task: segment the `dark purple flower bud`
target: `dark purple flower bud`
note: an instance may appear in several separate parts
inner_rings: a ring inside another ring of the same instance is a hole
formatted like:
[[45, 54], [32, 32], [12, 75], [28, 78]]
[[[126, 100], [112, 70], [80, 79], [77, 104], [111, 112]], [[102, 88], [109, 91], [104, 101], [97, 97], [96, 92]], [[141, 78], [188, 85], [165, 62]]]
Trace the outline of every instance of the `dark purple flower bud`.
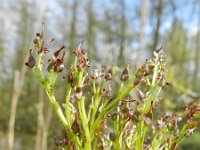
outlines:
[[52, 63], [50, 63], [47, 67], [48, 72], [52, 72], [50, 71], [54, 68], [54, 64]]
[[39, 44], [40, 40], [40, 38], [39, 37], [35, 37], [33, 40], [34, 45], [35, 44]]
[[107, 73], [105, 76], [105, 79], [108, 80], [112, 80], [112, 74], [111, 73]]
[[57, 59], [54, 70], [56, 72], [62, 72], [64, 68], [64, 63], [63, 65], [64, 60], [65, 52], [64, 52], [61, 58], [62, 59]]
[[58, 136], [54, 136], [54, 144], [57, 146], [61, 145], [62, 142], [61, 141], [59, 137]]
[[121, 75], [121, 78], [119, 78], [123, 81], [126, 81], [129, 77], [129, 63], [123, 71]]
[[78, 66], [77, 64], [78, 71], [83, 71], [87, 68], [91, 66], [90, 65], [89, 62], [90, 64], [89, 59], [81, 58], [79, 61]]
[[32, 49], [29, 50], [29, 55], [28, 62], [25, 62], [25, 65], [32, 69], [34, 66], [35, 68], [36, 62], [35, 58], [34, 58], [32, 53]]
[[113, 142], [116, 140], [116, 136], [115, 132], [111, 131], [109, 135], [109, 139]]
[[33, 39], [33, 43], [37, 45], [40, 44], [40, 33], [36, 33], [36, 37]]
[[102, 65], [100, 71], [100, 77], [103, 78], [105, 77], [105, 70], [104, 65]]
[[36, 33], [36, 37], [39, 37], [39, 39], [41, 35], [40, 34], [40, 33]]
[[147, 144], [151, 144], [151, 137], [149, 136], [145, 138], [144, 143]]
[[76, 91], [75, 89], [76, 93], [80, 93], [82, 90], [82, 88], [80, 87], [76, 87]]
[[62, 72], [64, 68], [64, 64], [60, 63], [57, 63], [54, 69], [55, 72]]
[[87, 59], [87, 57], [88, 59], [87, 54], [84, 49], [80, 48], [78, 50], [73, 53], [78, 57], [80, 57], [80, 59]]
[[61, 50], [65, 48], [64, 44], [63, 46], [56, 51], [55, 51], [53, 55], [54, 55], [55, 58], [57, 58], [61, 51]]
[[81, 130], [77, 120], [76, 118], [72, 124], [71, 129], [72, 129], [74, 133], [79, 134], [81, 134]]

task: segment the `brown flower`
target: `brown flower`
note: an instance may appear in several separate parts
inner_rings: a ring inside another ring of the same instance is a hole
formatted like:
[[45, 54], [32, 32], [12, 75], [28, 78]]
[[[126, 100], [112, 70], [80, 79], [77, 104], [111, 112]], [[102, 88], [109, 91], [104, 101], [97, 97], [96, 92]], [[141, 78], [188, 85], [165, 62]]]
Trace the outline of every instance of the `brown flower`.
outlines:
[[34, 66], [35, 68], [36, 62], [36, 61], [32, 53], [32, 49], [30, 49], [29, 52], [29, 57], [27, 62], [25, 62], [25, 65], [29, 67], [31, 70]]

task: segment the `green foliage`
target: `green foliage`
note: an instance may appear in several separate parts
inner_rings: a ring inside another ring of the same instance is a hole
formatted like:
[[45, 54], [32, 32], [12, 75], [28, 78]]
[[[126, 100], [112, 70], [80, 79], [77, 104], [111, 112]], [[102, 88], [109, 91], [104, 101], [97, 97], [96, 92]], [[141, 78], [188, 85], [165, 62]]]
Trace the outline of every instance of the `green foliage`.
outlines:
[[181, 23], [178, 19], [175, 19], [171, 30], [167, 36], [166, 39], [166, 47], [168, 56], [168, 60], [170, 68], [169, 67], [170, 75], [171, 76], [179, 76], [179, 81], [178, 83], [184, 86], [183, 84], [186, 84], [185, 80], [189, 80], [188, 76], [189, 74], [189, 72], [187, 72], [189, 66], [189, 62], [191, 58], [191, 54], [188, 48], [187, 41], [187, 35], [186, 31]]
[[190, 149], [191, 150], [195, 150], [200, 149], [200, 145], [199, 140], [200, 133], [199, 132], [195, 132], [197, 133], [194, 133], [190, 139], [186, 140], [185, 141], [181, 143], [180, 148], [180, 149], [185, 150]]

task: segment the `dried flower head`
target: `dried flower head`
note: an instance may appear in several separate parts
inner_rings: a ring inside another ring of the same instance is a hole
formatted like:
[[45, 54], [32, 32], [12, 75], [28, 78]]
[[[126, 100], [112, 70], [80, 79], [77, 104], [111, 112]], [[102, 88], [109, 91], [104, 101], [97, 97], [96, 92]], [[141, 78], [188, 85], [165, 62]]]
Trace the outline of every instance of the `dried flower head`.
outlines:
[[129, 63], [123, 71], [121, 75], [121, 78], [119, 78], [123, 81], [124, 81], [128, 80], [129, 76]]
[[32, 53], [32, 49], [29, 50], [29, 55], [28, 60], [29, 61], [25, 62], [25, 65], [32, 69], [32, 68], [36, 66], [36, 61]]

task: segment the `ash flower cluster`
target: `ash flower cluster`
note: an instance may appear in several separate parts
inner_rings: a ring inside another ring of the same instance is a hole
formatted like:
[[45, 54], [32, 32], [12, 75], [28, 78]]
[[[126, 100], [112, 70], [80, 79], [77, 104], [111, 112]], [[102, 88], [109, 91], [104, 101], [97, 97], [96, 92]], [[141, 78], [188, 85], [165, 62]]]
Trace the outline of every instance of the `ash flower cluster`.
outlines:
[[[183, 139], [192, 135], [199, 123], [195, 116], [200, 112], [200, 108], [192, 103], [185, 106], [182, 111], [174, 113], [160, 113], [155, 115], [159, 100], [159, 95], [163, 87], [169, 85], [166, 79], [167, 71], [165, 65], [165, 55], [163, 54], [162, 47], [154, 51], [152, 58], [148, 59], [144, 64], [135, 71], [135, 75], [131, 75], [130, 70], [132, 65], [128, 64], [122, 70], [120, 75], [114, 73], [114, 65], [107, 69], [104, 65], [99, 68], [89, 70], [90, 64], [87, 53], [82, 47], [82, 42], [74, 52], [74, 59], [74, 63], [69, 69], [64, 78], [66, 82], [66, 97], [61, 108], [59, 101], [55, 98], [54, 91], [54, 87], [57, 76], [60, 72], [64, 72], [65, 46], [62, 46], [54, 51], [49, 50], [43, 33], [37, 33], [33, 41], [37, 55], [36, 59], [34, 56], [34, 50], [30, 49], [28, 60], [24, 64], [31, 69], [38, 80], [44, 87], [51, 103], [54, 108], [55, 112], [63, 125], [65, 130], [62, 136], [55, 136], [54, 141], [55, 145], [63, 149], [84, 149], [88, 150], [95, 149], [134, 149], [138, 150], [165, 149], [171, 149], [175, 150]], [[49, 74], [46, 76], [43, 72], [44, 65]], [[51, 58], [45, 63], [47, 54], [51, 54]], [[55, 40], [53, 39], [48, 43], [51, 43]], [[114, 81], [117, 77], [118, 82]]]
[[[49, 65], [48, 63], [47, 69], [50, 73], [50, 71], [58, 72], [62, 72], [64, 68], [64, 62], [65, 50], [63, 53], [61, 57], [59, 59], [59, 55], [61, 52], [65, 47], [66, 46], [63, 46], [59, 48], [59, 49], [52, 53], [52, 58], [48, 60]], [[45, 41], [43, 33], [36, 33], [36, 35], [34, 39], [33, 40], [34, 45], [37, 50], [38, 55], [40, 55], [40, 61], [38, 65], [41, 66], [45, 65], [44, 64], [44, 59], [47, 53], [51, 53], [51, 52], [48, 48], [48, 43], [46, 47], [45, 44], [46, 46], [46, 41]], [[24, 63], [31, 69], [35, 67], [36, 65], [36, 60], [34, 56], [33, 55], [32, 49], [30, 49], [29, 54], [28, 61]], [[50, 43], [54, 41], [54, 39], [51, 39]]]

